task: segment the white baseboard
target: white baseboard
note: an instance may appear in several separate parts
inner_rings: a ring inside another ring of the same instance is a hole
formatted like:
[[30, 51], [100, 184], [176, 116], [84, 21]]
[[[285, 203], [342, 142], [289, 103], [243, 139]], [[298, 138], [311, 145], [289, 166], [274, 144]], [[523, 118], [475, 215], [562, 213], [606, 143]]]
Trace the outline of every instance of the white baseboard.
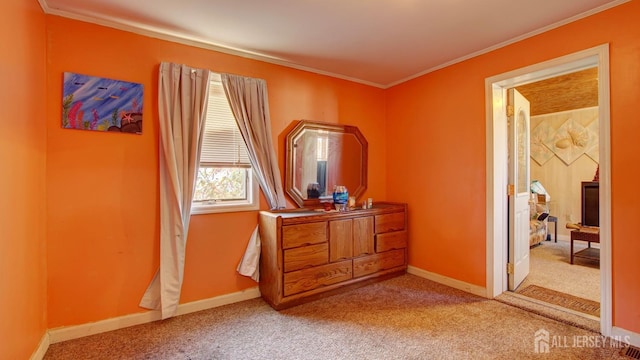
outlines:
[[434, 273], [409, 265], [407, 271], [408, 273], [433, 281], [450, 287], [483, 297], [487, 298], [487, 292], [486, 288], [476, 285], [471, 284], [455, 279], [451, 278], [438, 274]]
[[[48, 330], [48, 341], [52, 344], [96, 334], [151, 322], [156, 321], [161, 319], [161, 314], [159, 310], [153, 310], [140, 313], [126, 315], [118, 317], [85, 324], [68, 326]], [[260, 292], [258, 287], [254, 287], [245, 290], [212, 298], [192, 302], [178, 305], [177, 315], [182, 315], [225, 305], [255, 298], [260, 297]]]
[[48, 332], [45, 332], [37, 347], [30, 357], [30, 360], [42, 360], [44, 357], [49, 347], [50, 343], [50, 338]]
[[261, 295], [258, 286], [241, 291], [223, 295], [212, 298], [195, 301], [179, 305], [177, 311], [177, 315], [182, 315], [195, 312], [209, 309], [225, 305], [260, 297]]
[[611, 333], [611, 337], [617, 340], [628, 343], [636, 347], [640, 347], [640, 334], [624, 329], [613, 326]]

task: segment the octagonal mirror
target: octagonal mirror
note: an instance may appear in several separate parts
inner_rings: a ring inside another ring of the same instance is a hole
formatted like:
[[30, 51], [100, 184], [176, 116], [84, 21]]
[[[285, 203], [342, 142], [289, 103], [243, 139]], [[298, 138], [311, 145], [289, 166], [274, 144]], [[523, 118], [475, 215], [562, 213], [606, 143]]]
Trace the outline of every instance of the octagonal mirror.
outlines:
[[313, 206], [325, 201], [331, 201], [334, 186], [339, 185], [346, 186], [350, 196], [355, 196], [357, 200], [367, 188], [367, 167], [368, 145], [366, 140], [357, 127], [353, 126], [326, 123], [302, 120], [287, 134], [286, 141], [287, 158], [286, 167], [285, 190], [299, 207]]

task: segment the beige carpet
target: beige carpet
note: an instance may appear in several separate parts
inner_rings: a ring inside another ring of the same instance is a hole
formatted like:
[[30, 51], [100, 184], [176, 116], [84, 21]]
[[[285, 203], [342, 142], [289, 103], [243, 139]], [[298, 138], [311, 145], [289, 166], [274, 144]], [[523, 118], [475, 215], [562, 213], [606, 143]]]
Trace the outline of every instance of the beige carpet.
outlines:
[[[602, 347], [574, 347], [571, 339], [585, 339], [597, 336], [595, 333], [546, 318], [497, 301], [485, 299], [411, 275], [399, 277], [278, 312], [273, 310], [262, 299], [255, 299], [152, 323], [51, 345], [44, 359], [334, 359], [621, 359], [620, 350], [608, 342]], [[549, 353], [537, 354], [533, 349], [536, 332], [548, 334]], [[568, 347], [560, 347], [554, 339], [566, 339]]]
[[[530, 251], [530, 274], [518, 288], [524, 288], [530, 285], [534, 285], [569, 294], [578, 297], [598, 302], [600, 301], [600, 273], [598, 261], [575, 258], [573, 266], [570, 262], [569, 254], [570, 246], [569, 241], [560, 241], [556, 242], [544, 241]], [[586, 243], [580, 242], [575, 242], [574, 252], [586, 247]]]
[[[531, 254], [530, 272], [528, 276], [518, 288], [515, 293], [511, 292], [506, 292], [496, 297], [495, 300], [553, 319], [567, 323], [580, 328], [596, 332], [600, 331], [600, 323], [598, 317], [580, 315], [580, 312], [558, 306], [558, 300], [555, 305], [542, 301], [537, 297], [529, 297], [517, 294], [532, 285], [567, 294], [567, 297], [576, 296], [583, 299], [587, 302], [591, 301], [599, 307], [600, 293], [600, 279], [599, 262], [582, 259], [575, 259], [572, 266], [569, 257], [570, 245], [568, 241], [553, 242], [545, 241], [531, 249]], [[584, 248], [586, 244], [576, 242], [574, 252]]]

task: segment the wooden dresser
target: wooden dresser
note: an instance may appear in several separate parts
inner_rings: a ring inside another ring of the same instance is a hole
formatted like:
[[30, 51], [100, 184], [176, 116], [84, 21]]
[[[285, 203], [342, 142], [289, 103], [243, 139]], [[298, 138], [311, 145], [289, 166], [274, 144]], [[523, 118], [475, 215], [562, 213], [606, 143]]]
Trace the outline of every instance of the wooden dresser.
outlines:
[[303, 302], [338, 292], [346, 287], [354, 287], [405, 273], [407, 268], [407, 209], [405, 204], [391, 203], [375, 203], [372, 209], [358, 209], [346, 212], [327, 212], [304, 209], [277, 211], [261, 211], [259, 217], [261, 244], [260, 277], [259, 285], [262, 296], [272, 307], [278, 310], [299, 304]]

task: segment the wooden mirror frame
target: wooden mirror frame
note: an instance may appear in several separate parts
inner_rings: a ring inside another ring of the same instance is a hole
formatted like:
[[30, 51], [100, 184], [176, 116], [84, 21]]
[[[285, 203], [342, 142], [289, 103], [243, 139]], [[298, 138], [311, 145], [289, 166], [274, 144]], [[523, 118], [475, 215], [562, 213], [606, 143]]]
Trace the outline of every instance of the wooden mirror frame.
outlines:
[[304, 131], [313, 130], [320, 130], [335, 133], [352, 134], [359, 143], [361, 147], [361, 168], [355, 171], [359, 172], [360, 178], [360, 184], [354, 189], [348, 188], [349, 196], [354, 196], [357, 200], [363, 194], [367, 187], [368, 159], [368, 142], [356, 126], [333, 124], [305, 120], [301, 120], [286, 136], [286, 166], [285, 189], [286, 193], [290, 196], [299, 207], [318, 207], [322, 201], [334, 201], [330, 196], [325, 196], [324, 198], [306, 199], [302, 193], [307, 188], [301, 189], [294, 188], [294, 178], [296, 170], [294, 154], [294, 150], [295, 146], [294, 142]]

